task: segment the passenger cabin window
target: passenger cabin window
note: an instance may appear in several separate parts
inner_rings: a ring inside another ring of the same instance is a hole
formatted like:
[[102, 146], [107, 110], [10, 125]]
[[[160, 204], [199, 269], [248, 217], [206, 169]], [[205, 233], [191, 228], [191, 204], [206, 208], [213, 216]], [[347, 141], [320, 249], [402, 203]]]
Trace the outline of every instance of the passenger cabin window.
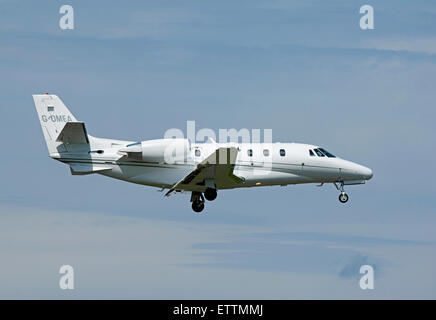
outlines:
[[253, 156], [253, 152], [252, 149], [248, 149], [247, 152], [248, 156], [251, 157]]
[[318, 149], [314, 149], [315, 153], [320, 157], [324, 157], [325, 155]]
[[263, 155], [266, 157], [270, 156], [269, 155], [269, 150], [268, 149], [264, 149], [263, 151]]
[[331, 158], [335, 158], [337, 156], [335, 156], [326, 150], [322, 148], [319, 148], [320, 151], [324, 153], [327, 157]]
[[280, 149], [280, 156], [282, 156], [282, 157], [286, 155], [286, 153], [284, 149]]
[[310, 156], [315, 156], [314, 152], [311, 150], [309, 150]]
[[198, 149], [195, 150], [195, 155], [196, 157], [200, 157], [201, 155], [201, 151]]

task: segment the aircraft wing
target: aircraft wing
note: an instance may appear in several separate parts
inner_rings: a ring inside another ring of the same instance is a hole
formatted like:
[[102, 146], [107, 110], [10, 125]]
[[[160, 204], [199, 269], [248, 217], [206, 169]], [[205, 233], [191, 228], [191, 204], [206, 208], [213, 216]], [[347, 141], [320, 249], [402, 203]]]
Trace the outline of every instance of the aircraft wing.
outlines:
[[228, 187], [240, 184], [244, 182], [243, 179], [233, 174], [235, 164], [238, 152], [238, 149], [234, 147], [230, 147], [226, 148], [222, 147], [217, 149], [209, 156], [207, 158], [197, 165], [196, 169], [191, 172], [185, 177], [177, 183], [167, 192], [165, 196], [169, 196], [174, 190], [194, 190], [205, 186], [206, 180], [213, 181], [217, 189]]
[[67, 122], [56, 140], [58, 142], [62, 142], [70, 144], [89, 144], [89, 141], [85, 125], [83, 122]]

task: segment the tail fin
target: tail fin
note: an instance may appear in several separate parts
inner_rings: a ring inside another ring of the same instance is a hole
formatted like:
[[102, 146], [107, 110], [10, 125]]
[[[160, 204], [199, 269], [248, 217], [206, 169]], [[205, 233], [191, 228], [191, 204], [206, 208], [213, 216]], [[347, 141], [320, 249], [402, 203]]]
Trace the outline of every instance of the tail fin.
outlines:
[[76, 118], [72, 114], [57, 95], [40, 94], [38, 95], [33, 95], [34, 101], [48, 150], [50, 154], [63, 152], [67, 151], [61, 139], [57, 141], [67, 122], [77, 122]]

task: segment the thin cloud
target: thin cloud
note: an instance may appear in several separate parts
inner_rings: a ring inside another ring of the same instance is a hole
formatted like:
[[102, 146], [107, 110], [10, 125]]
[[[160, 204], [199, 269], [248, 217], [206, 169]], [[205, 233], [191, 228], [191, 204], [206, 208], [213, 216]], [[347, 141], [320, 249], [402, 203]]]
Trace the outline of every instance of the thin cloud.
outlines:
[[384, 39], [376, 39], [366, 40], [363, 45], [363, 48], [367, 49], [386, 50], [388, 51], [409, 52], [427, 54], [431, 55], [436, 54], [436, 37], [427, 37], [423, 38], [417, 37], [418, 38]]

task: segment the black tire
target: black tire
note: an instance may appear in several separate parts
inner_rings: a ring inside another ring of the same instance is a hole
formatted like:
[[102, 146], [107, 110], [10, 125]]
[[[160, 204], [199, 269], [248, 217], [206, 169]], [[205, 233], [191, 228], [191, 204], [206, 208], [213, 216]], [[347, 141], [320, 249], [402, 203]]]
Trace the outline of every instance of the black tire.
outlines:
[[192, 208], [194, 212], [199, 213], [203, 211], [204, 207], [204, 202], [202, 201], [193, 201], [192, 204]]
[[216, 189], [208, 188], [207, 188], [204, 193], [204, 197], [209, 201], [212, 201], [216, 199], [217, 197], [217, 193]]
[[345, 193], [341, 193], [339, 196], [339, 200], [341, 203], [345, 203], [347, 202], [349, 198], [347, 194]]

